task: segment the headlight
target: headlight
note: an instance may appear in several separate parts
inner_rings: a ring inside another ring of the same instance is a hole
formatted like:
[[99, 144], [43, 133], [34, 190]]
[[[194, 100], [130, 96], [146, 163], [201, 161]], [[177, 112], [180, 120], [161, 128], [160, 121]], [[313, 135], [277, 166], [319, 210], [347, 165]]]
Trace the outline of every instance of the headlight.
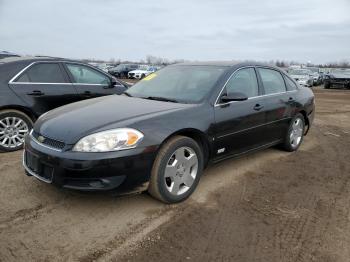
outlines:
[[77, 144], [74, 146], [73, 151], [80, 152], [105, 152], [123, 150], [133, 148], [135, 148], [142, 139], [144, 135], [140, 132], [134, 129], [128, 128], [119, 128], [121, 129], [116, 129], [104, 131], [87, 136], [79, 140]]

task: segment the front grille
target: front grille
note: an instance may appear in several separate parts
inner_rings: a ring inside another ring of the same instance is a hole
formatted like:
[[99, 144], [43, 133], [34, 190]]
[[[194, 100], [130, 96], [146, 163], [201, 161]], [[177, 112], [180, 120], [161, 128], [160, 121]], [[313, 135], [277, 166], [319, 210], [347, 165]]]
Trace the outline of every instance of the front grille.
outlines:
[[129, 73], [130, 76], [134, 76], [136, 74], [134, 73]]
[[49, 138], [41, 135], [33, 130], [32, 135], [38, 142], [52, 148], [61, 150], [62, 149], [65, 147], [65, 143], [64, 143], [60, 141]]

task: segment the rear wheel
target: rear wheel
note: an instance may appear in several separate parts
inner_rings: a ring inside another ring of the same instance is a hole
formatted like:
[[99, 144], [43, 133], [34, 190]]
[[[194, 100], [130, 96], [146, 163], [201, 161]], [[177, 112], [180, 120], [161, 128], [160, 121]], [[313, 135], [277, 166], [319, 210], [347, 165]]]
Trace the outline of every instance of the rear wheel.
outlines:
[[331, 88], [331, 84], [327, 82], [324, 83], [324, 88], [327, 89]]
[[23, 147], [25, 135], [32, 129], [33, 123], [31, 119], [25, 114], [19, 111], [15, 110], [4, 110], [0, 112], [0, 152], [6, 152], [15, 151], [20, 149]]
[[285, 150], [290, 152], [295, 151], [298, 149], [301, 144], [303, 140], [305, 128], [305, 120], [302, 114], [297, 114], [293, 119], [290, 124], [288, 131], [286, 135], [284, 144], [283, 145]]
[[163, 145], [159, 152], [153, 165], [150, 182], [148, 190], [151, 195], [162, 202], [169, 203], [173, 203], [180, 202], [188, 198], [193, 192], [197, 186], [203, 171], [203, 154], [201, 149], [197, 143], [193, 139], [182, 136], [175, 136]]

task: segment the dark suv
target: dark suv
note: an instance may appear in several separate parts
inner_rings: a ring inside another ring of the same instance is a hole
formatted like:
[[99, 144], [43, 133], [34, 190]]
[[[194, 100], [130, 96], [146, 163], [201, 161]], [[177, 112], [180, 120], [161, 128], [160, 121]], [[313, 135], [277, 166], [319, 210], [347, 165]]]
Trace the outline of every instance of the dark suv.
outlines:
[[31, 129], [34, 121], [41, 115], [50, 110], [66, 104], [90, 98], [108, 95], [124, 93], [128, 86], [124, 83], [118, 81], [111, 76], [96, 68], [80, 62], [57, 58], [33, 57], [12, 57], [0, 59], [0, 151], [14, 151], [22, 148], [25, 136]]
[[139, 65], [135, 64], [121, 64], [115, 67], [110, 69], [108, 72], [112, 75], [119, 78], [127, 78], [129, 72], [135, 70], [139, 68]]

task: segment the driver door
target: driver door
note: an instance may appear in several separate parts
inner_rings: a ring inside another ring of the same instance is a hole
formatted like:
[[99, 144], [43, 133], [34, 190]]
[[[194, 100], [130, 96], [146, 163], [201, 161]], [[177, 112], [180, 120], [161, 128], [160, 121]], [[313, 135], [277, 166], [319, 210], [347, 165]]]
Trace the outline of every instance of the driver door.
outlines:
[[246, 96], [248, 99], [244, 101], [225, 102], [221, 102], [219, 97], [214, 109], [215, 113], [215, 129], [216, 135], [215, 152], [218, 159], [231, 155], [239, 154], [260, 146], [265, 143], [265, 123], [266, 119], [265, 106], [265, 102], [263, 96], [260, 96], [261, 92], [259, 86], [255, 70], [252, 66], [251, 68], [244, 68], [237, 71], [234, 74], [227, 83], [221, 95], [228, 95], [231, 93], [240, 93]]

